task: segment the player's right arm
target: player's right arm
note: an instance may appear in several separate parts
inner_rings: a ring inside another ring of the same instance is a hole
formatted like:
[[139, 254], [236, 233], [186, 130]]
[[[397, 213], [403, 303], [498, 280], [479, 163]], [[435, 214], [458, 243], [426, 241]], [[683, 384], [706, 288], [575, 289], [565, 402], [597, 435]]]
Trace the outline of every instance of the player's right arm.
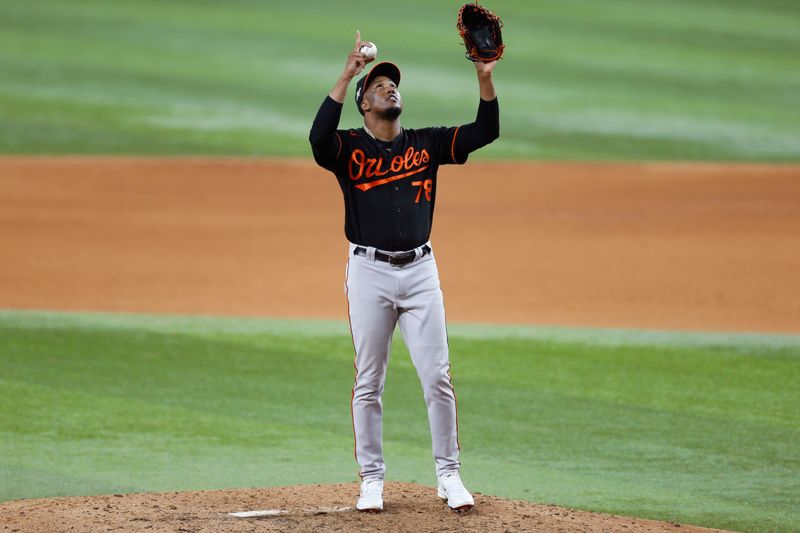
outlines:
[[374, 58], [367, 58], [360, 51], [362, 42], [360, 36], [360, 32], [356, 30], [355, 48], [349, 53], [343, 73], [329, 93], [329, 97], [338, 103], [343, 104], [345, 100], [348, 86], [352, 79], [363, 71], [367, 63], [371, 62]]
[[360, 51], [361, 43], [360, 34], [357, 30], [356, 35], [355, 48], [349, 53], [344, 70], [339, 78], [320, 107], [312, 125], [309, 137], [315, 161], [324, 168], [330, 168], [334, 163], [341, 149], [341, 140], [336, 133], [348, 87], [353, 78], [363, 71], [369, 60]]

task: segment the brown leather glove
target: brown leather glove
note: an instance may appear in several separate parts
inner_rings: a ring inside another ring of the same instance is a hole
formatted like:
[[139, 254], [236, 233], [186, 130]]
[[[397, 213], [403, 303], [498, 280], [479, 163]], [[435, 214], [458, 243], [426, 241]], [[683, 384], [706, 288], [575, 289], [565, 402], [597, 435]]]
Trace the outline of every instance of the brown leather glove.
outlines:
[[500, 59], [505, 51], [501, 31], [503, 24], [500, 18], [484, 7], [479, 5], [477, 0], [473, 3], [463, 4], [458, 13], [457, 27], [467, 50], [466, 58], [474, 62], [482, 62], [486, 63]]

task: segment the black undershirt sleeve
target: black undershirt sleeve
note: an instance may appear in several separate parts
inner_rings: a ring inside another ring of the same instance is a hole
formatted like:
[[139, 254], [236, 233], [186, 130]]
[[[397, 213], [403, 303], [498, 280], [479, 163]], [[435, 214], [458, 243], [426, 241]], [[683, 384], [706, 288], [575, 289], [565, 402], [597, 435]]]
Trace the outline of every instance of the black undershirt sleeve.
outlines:
[[480, 99], [475, 122], [463, 125], [457, 130], [454, 148], [455, 163], [464, 163], [470, 153], [489, 144], [499, 137], [499, 107], [497, 98], [490, 101]]
[[336, 133], [340, 118], [343, 104], [337, 102], [328, 95], [321, 105], [316, 115], [311, 128], [309, 137], [315, 161], [324, 168], [330, 168], [334, 165], [341, 147], [340, 146], [341, 141], [338, 137]]

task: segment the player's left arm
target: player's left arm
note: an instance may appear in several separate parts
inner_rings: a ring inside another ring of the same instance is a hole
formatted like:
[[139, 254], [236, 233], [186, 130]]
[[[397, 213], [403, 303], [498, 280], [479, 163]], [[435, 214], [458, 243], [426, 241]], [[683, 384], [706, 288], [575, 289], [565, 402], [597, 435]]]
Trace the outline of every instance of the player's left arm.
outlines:
[[493, 81], [493, 71], [497, 63], [497, 60], [488, 63], [478, 62], [474, 63], [477, 73], [479, 83], [480, 95], [481, 99], [487, 101], [495, 100], [497, 96]]
[[475, 62], [479, 86], [480, 98], [476, 119], [474, 122], [460, 126], [454, 133], [451, 157], [455, 163], [464, 163], [470, 153], [489, 144], [499, 137], [500, 130], [499, 119], [499, 106], [495, 87], [493, 81], [493, 71], [497, 61], [487, 63]]

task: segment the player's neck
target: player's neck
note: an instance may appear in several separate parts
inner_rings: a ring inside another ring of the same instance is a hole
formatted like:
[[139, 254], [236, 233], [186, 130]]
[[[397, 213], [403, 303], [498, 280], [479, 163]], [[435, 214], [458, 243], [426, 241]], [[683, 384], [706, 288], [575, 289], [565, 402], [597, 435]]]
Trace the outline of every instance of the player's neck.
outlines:
[[401, 133], [401, 127], [399, 119], [389, 120], [376, 119], [370, 120], [366, 118], [365, 119], [364, 129], [375, 139], [383, 141], [391, 141]]

